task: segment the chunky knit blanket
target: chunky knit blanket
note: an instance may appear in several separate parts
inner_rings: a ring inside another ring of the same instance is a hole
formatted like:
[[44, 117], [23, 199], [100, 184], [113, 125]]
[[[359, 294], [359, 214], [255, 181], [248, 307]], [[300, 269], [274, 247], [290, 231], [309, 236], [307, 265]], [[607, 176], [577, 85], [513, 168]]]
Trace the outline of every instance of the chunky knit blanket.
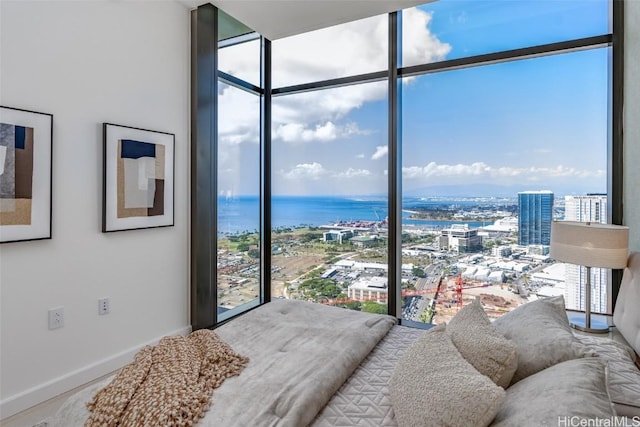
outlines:
[[91, 414], [84, 427], [138, 426], [191, 426], [203, 417], [210, 405], [213, 390], [218, 387], [229, 377], [239, 375], [248, 362], [248, 358], [237, 354], [211, 330], [202, 329], [185, 336], [175, 336], [162, 338], [158, 345], [145, 347], [136, 354], [133, 362], [121, 369], [111, 382], [96, 394], [87, 406]]

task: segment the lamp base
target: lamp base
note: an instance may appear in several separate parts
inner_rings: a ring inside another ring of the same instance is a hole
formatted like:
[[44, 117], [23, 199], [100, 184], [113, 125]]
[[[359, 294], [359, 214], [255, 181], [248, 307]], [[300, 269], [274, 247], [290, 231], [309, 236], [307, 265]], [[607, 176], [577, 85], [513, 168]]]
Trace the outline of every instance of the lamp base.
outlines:
[[581, 331], [589, 333], [595, 333], [604, 334], [609, 332], [609, 325], [605, 322], [599, 321], [592, 318], [590, 323], [591, 323], [590, 327], [585, 327], [586, 323], [585, 319], [572, 319], [570, 326], [575, 329]]

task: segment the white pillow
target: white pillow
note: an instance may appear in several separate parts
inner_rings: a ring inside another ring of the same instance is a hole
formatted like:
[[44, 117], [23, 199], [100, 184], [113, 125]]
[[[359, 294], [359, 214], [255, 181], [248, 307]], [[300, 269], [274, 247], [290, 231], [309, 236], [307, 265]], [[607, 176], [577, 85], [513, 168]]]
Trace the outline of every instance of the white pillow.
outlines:
[[487, 426], [494, 418], [505, 396], [505, 391], [496, 385], [487, 377], [481, 374], [462, 357], [447, 334], [444, 325], [431, 329], [416, 340], [407, 350], [398, 363], [390, 379], [389, 395], [395, 415], [399, 427], [419, 427], [446, 426], [450, 427]]
[[607, 387], [606, 361], [596, 357], [591, 357], [562, 362], [526, 378], [507, 389], [507, 396], [493, 422], [492, 427], [532, 426], [593, 425], [581, 422], [595, 419], [610, 420], [616, 415], [611, 403]]
[[[610, 396], [615, 408], [616, 412], [620, 415], [631, 417], [635, 416], [640, 417], [640, 371], [634, 362], [635, 354], [631, 348], [608, 337], [599, 337], [590, 335], [576, 334], [576, 336], [583, 344], [592, 349], [603, 359], [608, 362], [608, 385]], [[640, 427], [640, 418], [638, 418], [638, 424]]]
[[633, 252], [629, 255], [627, 268], [624, 271], [613, 315], [613, 320], [616, 327], [635, 352], [640, 354], [640, 311], [637, 309], [640, 304], [640, 252]]
[[446, 327], [447, 334], [450, 336], [451, 340], [463, 357], [477, 370], [482, 374], [488, 377], [499, 386], [504, 388], [508, 387], [516, 370], [518, 359], [517, 346], [496, 330], [482, 307], [481, 302], [477, 299], [465, 306], [455, 315]]
[[564, 297], [558, 296], [534, 301], [523, 305], [497, 319], [493, 323], [497, 330], [517, 345], [518, 349], [518, 365], [511, 384], [515, 383], [533, 374], [563, 361], [595, 355], [596, 354], [578, 341], [572, 332], [565, 310]]

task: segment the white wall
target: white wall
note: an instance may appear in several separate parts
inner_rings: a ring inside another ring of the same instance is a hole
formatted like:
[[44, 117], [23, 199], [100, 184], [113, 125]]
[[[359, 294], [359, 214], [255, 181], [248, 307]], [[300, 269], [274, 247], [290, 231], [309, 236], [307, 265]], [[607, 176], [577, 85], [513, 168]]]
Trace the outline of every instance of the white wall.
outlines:
[[[142, 345], [169, 334], [188, 332], [189, 323], [188, 249], [189, 160], [189, 10], [174, 1], [139, 2], [135, 1], [1, 1], [0, 6], [0, 101], [2, 105], [53, 114], [53, 240], [0, 244], [0, 419], [121, 366]], [[101, 126], [104, 121], [176, 134], [175, 227], [171, 227], [101, 234], [102, 178], [102, 139]], [[47, 330], [47, 309], [64, 305], [65, 327], [51, 331]], [[111, 315], [98, 316], [98, 297], [111, 297]]]
[[624, 213], [624, 224], [630, 226], [630, 250], [640, 251], [640, 1], [625, 1], [625, 69], [624, 83], [625, 87], [624, 100]]

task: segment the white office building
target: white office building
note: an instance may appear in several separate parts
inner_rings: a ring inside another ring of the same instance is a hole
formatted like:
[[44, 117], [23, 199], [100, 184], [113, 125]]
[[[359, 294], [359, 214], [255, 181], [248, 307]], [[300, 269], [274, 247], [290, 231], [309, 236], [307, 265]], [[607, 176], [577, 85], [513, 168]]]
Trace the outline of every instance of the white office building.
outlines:
[[376, 276], [372, 277], [362, 278], [348, 286], [348, 295], [349, 299], [363, 302], [364, 301], [374, 301], [380, 303], [386, 303], [388, 294], [387, 279], [386, 277], [379, 277]]
[[472, 229], [466, 224], [452, 224], [450, 228], [442, 230], [439, 239], [439, 246], [441, 250], [447, 250], [461, 253], [482, 251], [482, 238], [478, 234], [478, 229]]
[[[607, 194], [590, 194], [578, 196], [565, 196], [565, 220], [572, 221], [607, 223]], [[586, 275], [586, 267], [566, 263], [565, 295], [566, 308], [578, 310], [584, 310]], [[591, 268], [591, 287], [592, 291], [591, 302], [591, 311], [607, 313], [609, 291], [608, 287], [609, 269]]]

